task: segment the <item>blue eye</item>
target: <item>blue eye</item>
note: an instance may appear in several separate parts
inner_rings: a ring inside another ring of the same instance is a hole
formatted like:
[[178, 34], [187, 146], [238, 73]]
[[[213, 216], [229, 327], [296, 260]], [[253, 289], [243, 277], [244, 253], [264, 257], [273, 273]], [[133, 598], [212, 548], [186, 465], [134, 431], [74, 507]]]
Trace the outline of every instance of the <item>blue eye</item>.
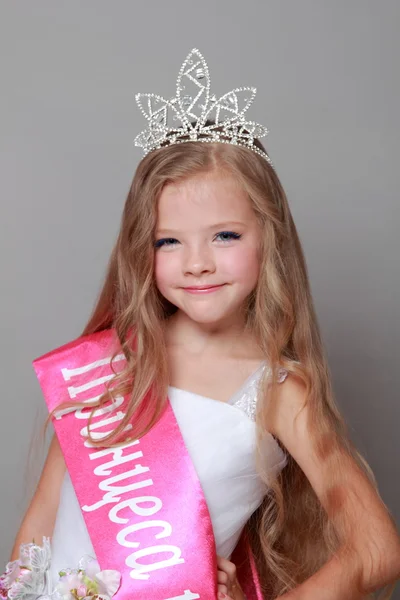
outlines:
[[[239, 239], [243, 236], [235, 232], [229, 231], [223, 231], [216, 234], [216, 238], [221, 237], [216, 241], [228, 242]], [[157, 249], [163, 247], [170, 247], [180, 242], [174, 238], [163, 238], [154, 242], [154, 247]]]
[[164, 246], [168, 246], [172, 245], [178, 241], [174, 238], [162, 238], [164, 239], [157, 240], [154, 244], [154, 246], [156, 249], [161, 247]]
[[216, 237], [220, 236], [224, 236], [225, 239], [221, 239], [220, 241], [226, 242], [230, 241], [234, 239], [239, 239], [242, 237], [241, 234], [235, 233], [237, 232], [228, 231], [224, 231], [219, 233], [218, 233]]

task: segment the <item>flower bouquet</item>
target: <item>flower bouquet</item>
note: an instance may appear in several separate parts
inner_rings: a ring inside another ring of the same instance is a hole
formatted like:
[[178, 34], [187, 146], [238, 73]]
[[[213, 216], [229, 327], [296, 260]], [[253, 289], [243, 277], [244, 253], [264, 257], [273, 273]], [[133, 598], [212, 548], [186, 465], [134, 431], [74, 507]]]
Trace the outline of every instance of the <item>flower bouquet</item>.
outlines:
[[44, 537], [42, 547], [33, 543], [21, 545], [19, 558], [7, 564], [5, 573], [0, 578], [0, 600], [111, 600], [118, 590], [121, 582], [121, 574], [115, 570], [105, 570], [101, 571], [97, 560], [87, 555], [81, 558], [76, 569], [67, 569], [59, 572], [59, 579], [54, 587], [50, 574], [51, 552], [50, 538]]

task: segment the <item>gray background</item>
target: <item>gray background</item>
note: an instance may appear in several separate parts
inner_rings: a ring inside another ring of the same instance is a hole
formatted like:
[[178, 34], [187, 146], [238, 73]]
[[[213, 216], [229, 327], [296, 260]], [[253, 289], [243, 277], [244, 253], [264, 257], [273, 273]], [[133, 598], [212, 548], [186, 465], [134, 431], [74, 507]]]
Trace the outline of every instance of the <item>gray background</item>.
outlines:
[[0, 2], [0, 164], [1, 356], [2, 406], [0, 428], [1, 484], [0, 563], [5, 564], [47, 449], [32, 441], [45, 417], [44, 403], [30, 363], [34, 358], [76, 337], [82, 330], [99, 290], [107, 259], [117, 233], [121, 211], [141, 150], [133, 147], [133, 137], [146, 125], [133, 99], [136, 92], [153, 92], [172, 97], [179, 68], [190, 49], [198, 46], [210, 66], [213, 92], [220, 94], [240, 85], [256, 85], [258, 92], [250, 117], [270, 127], [267, 146], [286, 190], [306, 254], [314, 297], [340, 406], [349, 423], [354, 439], [376, 473], [383, 499], [399, 521], [400, 478], [398, 376], [399, 366], [398, 253], [399, 88], [399, 3], [395, 1], [230, 1], [108, 2], [96, 0], [57, 2], [52, 0]]

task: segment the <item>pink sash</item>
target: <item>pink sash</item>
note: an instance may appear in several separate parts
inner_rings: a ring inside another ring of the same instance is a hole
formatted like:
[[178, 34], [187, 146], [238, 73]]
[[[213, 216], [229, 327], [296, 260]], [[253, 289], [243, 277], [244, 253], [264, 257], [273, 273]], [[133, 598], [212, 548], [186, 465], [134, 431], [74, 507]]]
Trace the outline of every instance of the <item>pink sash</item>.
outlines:
[[[98, 561], [102, 569], [116, 569], [122, 573], [121, 586], [114, 598], [118, 600], [172, 600], [189, 599], [216, 600], [216, 551], [210, 516], [198, 478], [187, 451], [171, 406], [168, 401], [163, 415], [153, 428], [140, 439], [127, 442], [121, 448], [93, 448], [87, 440], [87, 420], [91, 409], [67, 409], [57, 414], [53, 423]], [[109, 366], [111, 355], [121, 347], [114, 330], [105, 330], [92, 335], [79, 338], [37, 359], [33, 362], [49, 411], [70, 400], [92, 404], [104, 391], [104, 384], [114, 376]], [[90, 430], [93, 436], [100, 439], [123, 418], [128, 398], [119, 397], [96, 411]], [[239, 577], [249, 600], [262, 600], [254, 562], [244, 539], [235, 552], [242, 552]], [[114, 369], [120, 371], [126, 361], [122, 352], [113, 363]], [[130, 424], [125, 435], [129, 437]]]

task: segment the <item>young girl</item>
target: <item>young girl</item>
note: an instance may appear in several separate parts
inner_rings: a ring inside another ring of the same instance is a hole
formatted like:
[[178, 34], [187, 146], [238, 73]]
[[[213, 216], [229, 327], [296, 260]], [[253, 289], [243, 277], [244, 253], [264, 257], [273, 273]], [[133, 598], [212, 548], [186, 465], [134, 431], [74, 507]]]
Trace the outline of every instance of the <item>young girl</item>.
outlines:
[[121, 227], [98, 302], [82, 336], [33, 362], [56, 430], [39, 484], [19, 531], [2, 586], [4, 598], [129, 598], [143, 600], [209, 599], [358, 600], [387, 585], [382, 598], [389, 598], [400, 573], [400, 540], [391, 517], [379, 495], [373, 475], [352, 444], [334, 398], [300, 242], [282, 185], [259, 138], [267, 130], [245, 119], [244, 114], [254, 97], [255, 89], [239, 88], [218, 99], [210, 95], [209, 70], [199, 51], [192, 50], [179, 72], [176, 98], [168, 100], [150, 94], [136, 96], [150, 127], [135, 139], [147, 152], [137, 168], [123, 213]]

